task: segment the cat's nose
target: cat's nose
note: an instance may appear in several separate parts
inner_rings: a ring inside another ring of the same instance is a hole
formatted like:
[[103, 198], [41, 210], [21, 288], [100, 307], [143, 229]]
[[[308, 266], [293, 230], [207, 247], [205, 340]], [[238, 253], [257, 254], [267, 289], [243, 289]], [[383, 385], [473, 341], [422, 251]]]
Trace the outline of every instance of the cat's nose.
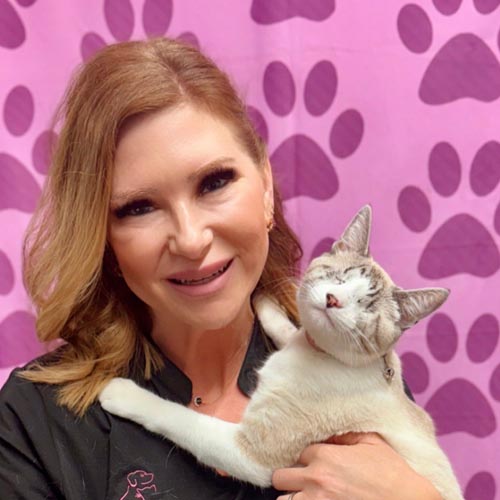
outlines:
[[327, 293], [326, 296], [326, 307], [329, 308], [335, 307], [337, 308], [341, 308], [342, 306], [336, 296], [330, 293]]

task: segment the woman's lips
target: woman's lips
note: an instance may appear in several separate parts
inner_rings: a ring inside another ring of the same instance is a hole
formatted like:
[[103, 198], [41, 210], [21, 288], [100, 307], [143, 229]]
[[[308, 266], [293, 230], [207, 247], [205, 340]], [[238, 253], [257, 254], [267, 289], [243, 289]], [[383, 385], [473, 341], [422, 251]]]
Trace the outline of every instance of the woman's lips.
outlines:
[[[202, 296], [214, 293], [223, 288], [227, 282], [231, 273], [233, 259], [223, 264], [207, 275], [207, 268], [202, 269], [204, 272], [202, 277], [191, 279], [179, 279], [180, 273], [173, 275], [167, 279], [168, 283], [175, 289], [184, 294], [191, 296]], [[181, 274], [186, 277], [187, 272]], [[197, 275], [201, 274], [197, 270]], [[191, 277], [194, 274], [190, 273]]]
[[[232, 260], [227, 262], [223, 265], [215, 270], [215, 271], [208, 274], [208, 268], [203, 269], [195, 274], [202, 274], [203, 271], [203, 276], [198, 278], [187, 278], [181, 279], [180, 277], [172, 278], [174, 277], [167, 278], [171, 281], [177, 284], [188, 286], [192, 286], [200, 284], [204, 284], [209, 282], [225, 272], [231, 264]], [[193, 273], [183, 273], [186, 275], [193, 276]], [[216, 266], [210, 266], [212, 268]]]

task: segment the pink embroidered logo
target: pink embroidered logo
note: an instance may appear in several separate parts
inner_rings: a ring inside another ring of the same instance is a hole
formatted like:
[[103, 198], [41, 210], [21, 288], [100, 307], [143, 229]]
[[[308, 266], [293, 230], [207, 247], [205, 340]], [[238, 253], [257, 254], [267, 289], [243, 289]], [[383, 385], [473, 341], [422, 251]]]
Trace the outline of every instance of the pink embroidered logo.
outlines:
[[128, 483], [127, 490], [120, 500], [148, 500], [151, 494], [156, 492], [156, 485], [152, 484], [154, 480], [154, 474], [141, 470], [137, 470], [127, 475], [127, 481]]

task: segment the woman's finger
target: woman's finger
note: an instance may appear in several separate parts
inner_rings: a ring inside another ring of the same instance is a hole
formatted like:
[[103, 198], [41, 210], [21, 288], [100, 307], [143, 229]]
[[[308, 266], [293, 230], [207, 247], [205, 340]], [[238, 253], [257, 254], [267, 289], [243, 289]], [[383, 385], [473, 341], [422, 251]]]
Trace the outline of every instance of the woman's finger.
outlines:
[[324, 442], [330, 444], [346, 445], [350, 446], [363, 443], [366, 444], [379, 444], [383, 439], [376, 433], [371, 432], [365, 433], [361, 433], [349, 432], [349, 433], [333, 436]]
[[272, 479], [272, 484], [275, 489], [282, 491], [301, 491], [305, 486], [304, 467], [286, 467], [288, 468], [277, 469], [273, 472]]

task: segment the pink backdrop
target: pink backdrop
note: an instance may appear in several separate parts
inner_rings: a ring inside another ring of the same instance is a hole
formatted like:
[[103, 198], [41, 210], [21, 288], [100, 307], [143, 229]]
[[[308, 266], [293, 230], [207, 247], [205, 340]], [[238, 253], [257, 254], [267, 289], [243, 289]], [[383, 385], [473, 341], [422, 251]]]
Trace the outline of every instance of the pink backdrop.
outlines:
[[355, 0], [211, 0], [71, 0], [0, 0], [0, 265], [0, 385], [12, 366], [23, 363], [44, 350], [34, 338], [33, 313], [22, 286], [20, 260], [22, 235], [37, 200], [46, 170], [49, 120], [75, 66], [104, 44], [153, 35], [182, 36], [201, 46], [234, 77], [269, 148], [273, 165], [285, 195], [287, 215], [302, 239], [307, 259], [328, 246], [355, 212], [365, 203], [372, 203], [374, 214], [372, 252], [402, 287], [447, 286], [453, 293], [440, 311], [405, 334], [400, 349], [405, 366], [405, 375], [418, 401], [434, 416], [442, 445], [450, 455], [468, 500], [500, 500], [500, 366], [499, 362], [500, 210], [500, 0], [394, 0], [382, 2]]

